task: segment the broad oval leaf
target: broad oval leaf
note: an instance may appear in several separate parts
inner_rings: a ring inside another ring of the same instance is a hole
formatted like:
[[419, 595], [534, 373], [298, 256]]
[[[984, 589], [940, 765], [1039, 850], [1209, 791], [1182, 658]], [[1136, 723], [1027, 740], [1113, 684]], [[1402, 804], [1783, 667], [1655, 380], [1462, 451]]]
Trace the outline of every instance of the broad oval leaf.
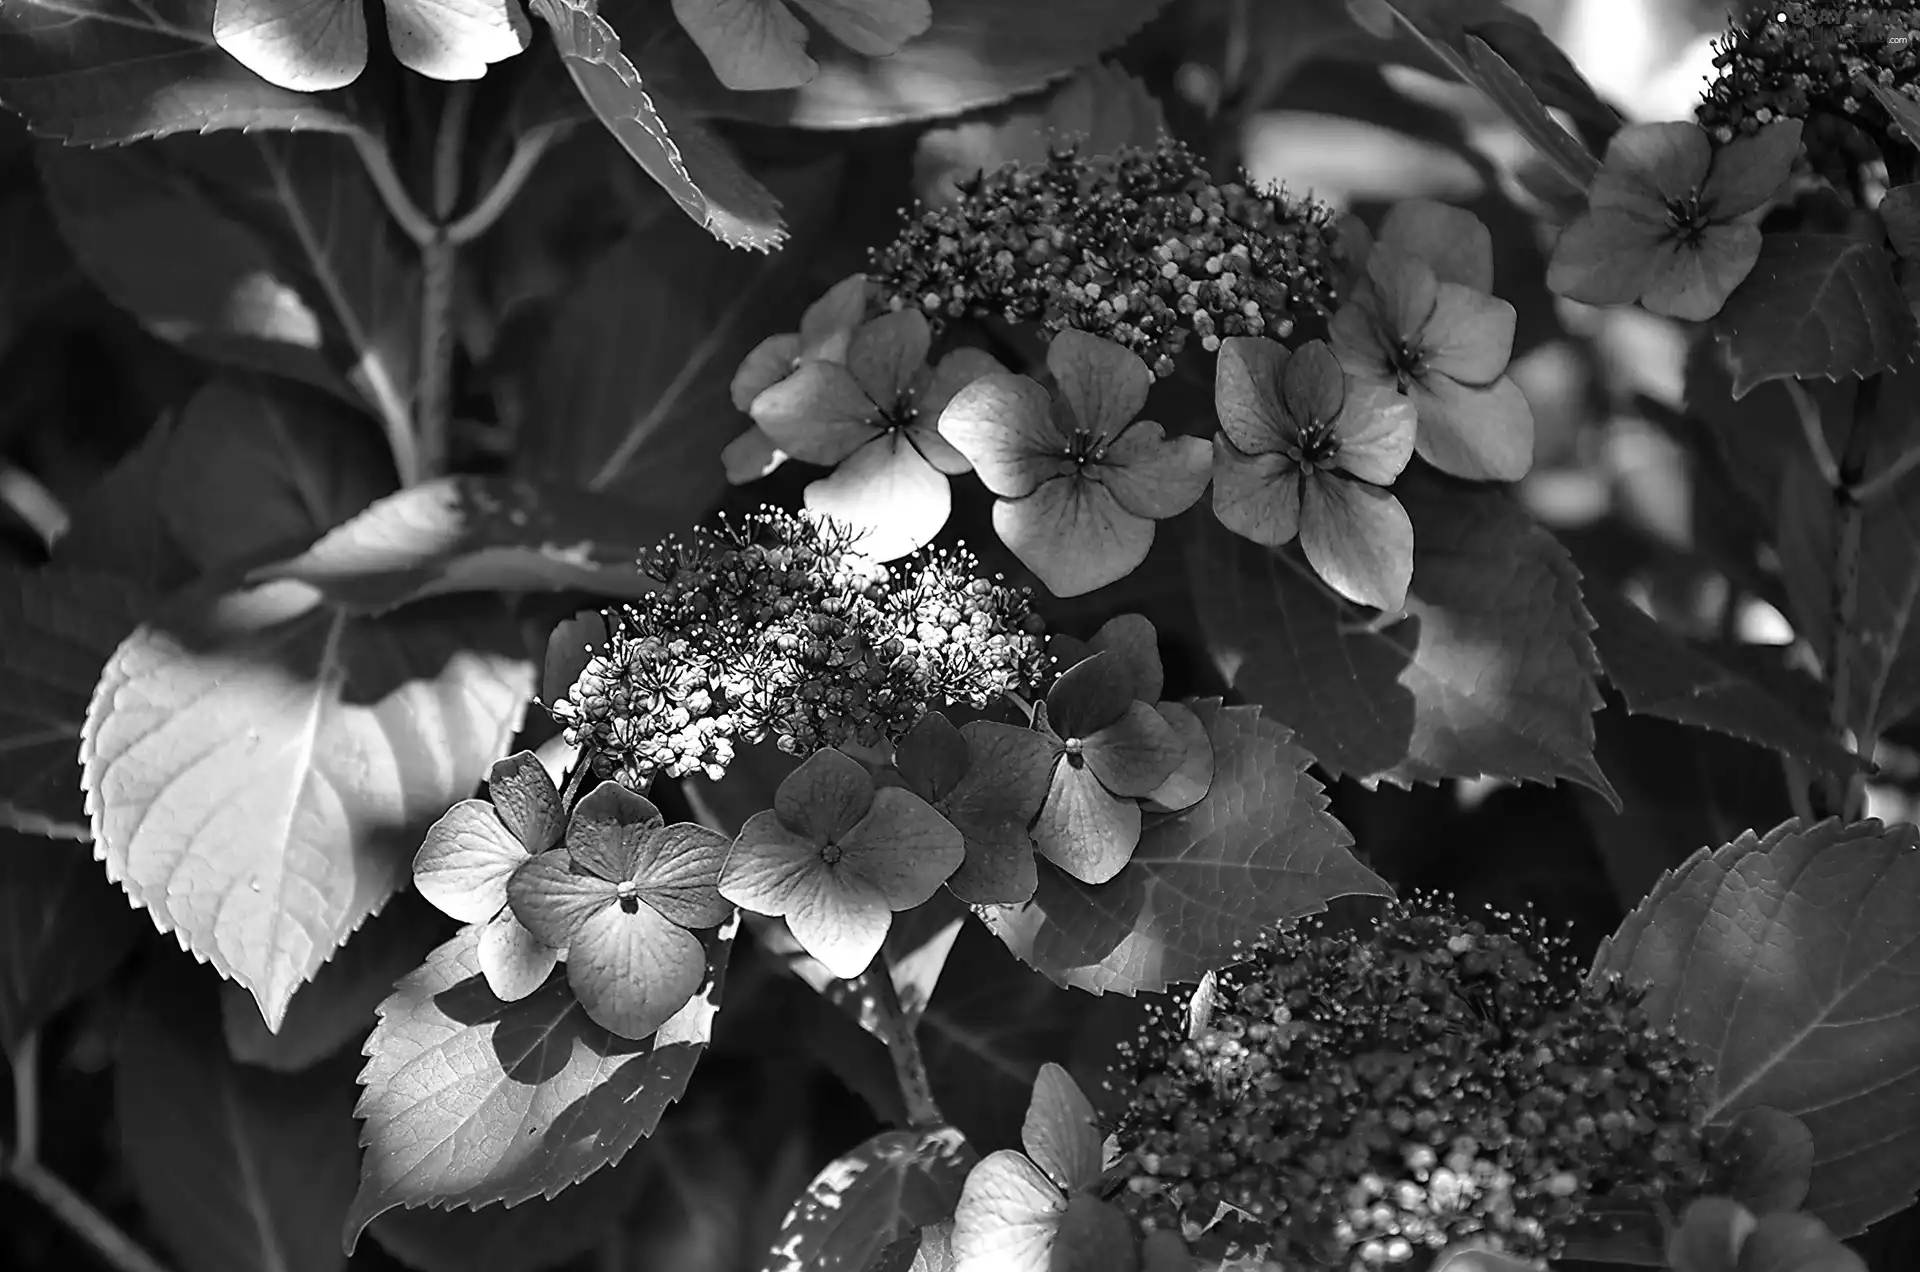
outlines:
[[198, 610], [144, 625], [122, 642], [102, 673], [82, 734], [82, 779], [98, 855], [158, 928], [252, 992], [270, 1026], [278, 1026], [293, 994], [355, 929], [405, 883], [414, 850], [428, 824], [455, 800], [471, 792], [518, 727], [533, 681], [516, 631], [498, 602], [440, 601], [383, 620], [355, 619], [300, 582], [284, 581], [232, 593]]
[[1216, 771], [1209, 794], [1186, 811], [1149, 822], [1128, 865], [1108, 883], [1086, 886], [1043, 861], [1038, 892], [1026, 905], [986, 908], [982, 917], [1015, 954], [1058, 983], [1096, 993], [1158, 991], [1173, 983], [1195, 982], [1277, 921], [1323, 911], [1330, 898], [1349, 895], [1391, 896], [1388, 886], [1348, 852], [1351, 836], [1326, 810], [1321, 785], [1305, 772], [1312, 759], [1287, 730], [1250, 707], [1222, 707], [1216, 698], [1192, 703], [1214, 746]]
[[360, 612], [378, 613], [425, 597], [463, 592], [578, 591], [627, 599], [657, 590], [657, 584], [638, 569], [638, 558], [652, 540], [634, 534], [649, 522], [644, 511], [624, 501], [550, 483], [503, 477], [447, 476], [406, 488], [381, 500], [327, 534], [298, 557], [254, 571], [253, 580], [298, 579], [321, 589], [335, 602]]
[[823, 1168], [785, 1216], [762, 1272], [865, 1272], [884, 1249], [919, 1230], [951, 1217], [968, 1172], [979, 1158], [963, 1136], [950, 1126], [926, 1131], [890, 1131], [881, 1133]]
[[1285, 721], [1319, 763], [1335, 775], [1402, 784], [1487, 776], [1547, 783], [1570, 777], [1619, 802], [1593, 757], [1592, 711], [1602, 702], [1593, 681], [1598, 667], [1576, 569], [1565, 550], [1506, 494], [1444, 479], [1409, 475], [1394, 486], [1415, 527], [1414, 576], [1403, 617], [1372, 620], [1327, 594], [1292, 557], [1265, 551], [1204, 520], [1189, 544], [1196, 603], [1215, 662], [1235, 688]]
[[0, 829], [0, 1053], [11, 1054], [18, 1043], [47, 1019], [103, 982], [131, 949], [141, 930], [121, 896], [103, 877], [91, 854], [79, 844]]
[[1712, 325], [1733, 373], [1732, 395], [1737, 399], [1769, 379], [1862, 377], [1911, 362], [1920, 331], [1895, 276], [1895, 259], [1884, 247], [1848, 234], [1778, 233], [1766, 235], [1753, 270], [1730, 296]]
[[652, 1039], [624, 1040], [591, 1023], [561, 976], [553, 976], [535, 993], [509, 1005], [493, 996], [479, 970], [479, 928], [473, 925], [434, 951], [380, 1008], [380, 1021], [368, 1041], [357, 1114], [363, 1120], [361, 1181], [342, 1238], [350, 1253], [365, 1225], [396, 1206], [477, 1207], [556, 1195], [602, 1168], [619, 1162], [638, 1141], [652, 1133], [665, 1109], [680, 1098], [711, 1033], [738, 920], [731, 920], [708, 939], [708, 979], [691, 1003]]
[[345, 133], [358, 130], [342, 94], [299, 92], [273, 86], [221, 50], [213, 36], [215, 0], [11, 0], [0, 8], [0, 103], [22, 114], [34, 131], [73, 144], [99, 145], [221, 129], [307, 130]]
[[1762, 1105], [1798, 1117], [1812, 1133], [1815, 1151], [1806, 1208], [1845, 1237], [1910, 1204], [1920, 1186], [1920, 948], [1912, 917], [1920, 911], [1920, 829], [1826, 820], [1810, 827], [1794, 819], [1761, 838], [1750, 832], [1716, 850], [1703, 850], [1662, 880], [1601, 949], [1593, 972], [1651, 986], [1644, 1006], [1656, 1027], [1670, 1025], [1713, 1066], [1707, 1089], [1709, 1115], [1723, 1121]]

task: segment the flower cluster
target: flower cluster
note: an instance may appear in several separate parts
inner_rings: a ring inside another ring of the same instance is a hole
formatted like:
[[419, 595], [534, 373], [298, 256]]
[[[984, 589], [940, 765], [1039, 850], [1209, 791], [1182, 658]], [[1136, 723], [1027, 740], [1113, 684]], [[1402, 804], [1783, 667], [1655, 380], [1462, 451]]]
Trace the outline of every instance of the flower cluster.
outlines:
[[1070, 328], [1108, 338], [1141, 356], [1159, 378], [1171, 374], [1174, 356], [1196, 335], [1209, 351], [1224, 337], [1239, 335], [1289, 336], [1299, 313], [1324, 318], [1332, 308], [1336, 264], [1332, 213], [1323, 205], [1233, 183], [1215, 184], [1191, 152], [1172, 140], [1151, 148], [1128, 148], [1108, 156], [1088, 156], [1071, 147], [1054, 150], [1043, 165], [1010, 164], [960, 184], [962, 199], [953, 206], [922, 210], [873, 260], [872, 277], [893, 308], [920, 308], [929, 318], [988, 317], [1039, 324], [1051, 334]]
[[846, 742], [869, 746], [900, 738], [936, 703], [963, 703], [982, 708], [1006, 692], [1027, 690], [1047, 663], [1039, 618], [1030, 610], [1028, 594], [978, 576], [976, 559], [963, 551], [936, 554], [909, 570], [892, 570], [857, 552], [857, 536], [824, 518], [767, 510], [656, 548], [643, 563], [662, 589], [634, 603], [605, 612], [611, 637], [552, 709], [571, 742], [591, 754], [594, 773], [640, 788], [657, 773], [721, 776], [737, 743], [773, 739], [783, 751], [803, 755]]
[[1920, 102], [1920, 25], [1910, 0], [1860, 0], [1844, 5], [1787, 0], [1753, 7], [1745, 17], [1736, 17], [1718, 49], [1715, 64], [1719, 72], [1698, 109], [1698, 120], [1723, 143], [1782, 119], [1807, 120], [1818, 114], [1842, 114], [1885, 141], [1887, 112], [1873, 99], [1872, 84]]
[[1561, 943], [1494, 931], [1442, 908], [1395, 904], [1370, 932], [1331, 932], [1312, 924], [1284, 929], [1249, 962], [1220, 973], [1211, 1004], [1164, 1011], [1131, 1049], [1135, 1086], [1118, 1138], [1128, 1157], [1127, 1205], [1146, 1228], [1176, 1229], [1182, 1219], [1206, 1223], [1224, 1202], [1248, 1214], [1287, 1265], [1370, 1270], [1402, 1265], [1469, 1237], [1523, 1258], [1552, 1257], [1593, 1200], [1630, 1194], [1683, 1200], [1704, 1186], [1710, 1174], [1698, 1066], [1670, 1033], [1650, 1029], [1636, 992], [1614, 981], [1583, 989]]

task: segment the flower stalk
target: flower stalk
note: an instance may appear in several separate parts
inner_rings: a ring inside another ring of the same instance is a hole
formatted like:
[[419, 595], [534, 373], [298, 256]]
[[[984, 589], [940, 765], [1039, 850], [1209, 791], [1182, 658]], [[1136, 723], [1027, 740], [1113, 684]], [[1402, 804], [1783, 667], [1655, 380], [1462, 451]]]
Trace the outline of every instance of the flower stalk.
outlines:
[[946, 1120], [935, 1099], [924, 1057], [918, 1046], [914, 1023], [908, 1020], [892, 978], [892, 970], [883, 950], [864, 971], [847, 983], [855, 993], [857, 1012], [886, 1044], [911, 1128], [924, 1131], [945, 1125]]

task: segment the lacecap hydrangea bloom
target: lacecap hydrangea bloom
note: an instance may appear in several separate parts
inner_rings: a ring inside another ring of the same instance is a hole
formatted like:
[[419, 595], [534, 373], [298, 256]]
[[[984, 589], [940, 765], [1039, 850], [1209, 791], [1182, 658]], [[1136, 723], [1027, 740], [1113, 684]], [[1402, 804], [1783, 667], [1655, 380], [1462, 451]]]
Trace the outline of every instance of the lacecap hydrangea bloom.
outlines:
[[1729, 30], [1717, 46], [1717, 74], [1698, 109], [1696, 118], [1721, 144], [1787, 119], [1811, 122], [1823, 114], [1848, 120], [1885, 146], [1890, 140], [1890, 118], [1873, 93], [1874, 85], [1920, 104], [1920, 18], [1910, 0], [1851, 0], [1847, 4], [1780, 0], [1752, 6], [1730, 20]]
[[1125, 1055], [1131, 1095], [1117, 1134], [1127, 1177], [1121, 1198], [1145, 1229], [1209, 1223], [1222, 1203], [1242, 1210], [1253, 1233], [1286, 1266], [1368, 1272], [1409, 1265], [1468, 1237], [1522, 1258], [1553, 1258], [1594, 1203], [1630, 1195], [1683, 1206], [1712, 1176], [1700, 1066], [1671, 1033], [1654, 1030], [1638, 1005], [1644, 993], [1612, 981], [1584, 987], [1562, 944], [1492, 929], [1441, 907], [1394, 904], [1372, 927], [1341, 932], [1313, 923], [1285, 927], [1247, 962], [1220, 972], [1215, 986], [1188, 1009], [1170, 1003]]

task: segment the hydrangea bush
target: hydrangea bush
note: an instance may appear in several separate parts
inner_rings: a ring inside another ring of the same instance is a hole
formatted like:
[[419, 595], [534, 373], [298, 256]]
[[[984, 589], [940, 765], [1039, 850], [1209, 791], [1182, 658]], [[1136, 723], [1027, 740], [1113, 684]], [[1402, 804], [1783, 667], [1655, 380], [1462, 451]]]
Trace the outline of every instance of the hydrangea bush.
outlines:
[[[0, 1036], [14, 1080], [0, 1179], [27, 1218], [0, 1229], [7, 1267], [521, 1270], [593, 1266], [784, 1272], [1469, 1272], [1613, 1262], [1692, 1272], [1859, 1272], [1910, 1267], [1920, 1163], [1920, 372], [1920, 13], [1906, 3], [1749, 5], [1728, 19], [1691, 118], [1651, 119], [1601, 97], [1533, 15], [1486, 0], [492, 0], [383, 8], [273, 0], [0, 0], [0, 572]], [[1338, 118], [1452, 159], [1468, 185], [1390, 159], [1358, 183], [1286, 144]]]

